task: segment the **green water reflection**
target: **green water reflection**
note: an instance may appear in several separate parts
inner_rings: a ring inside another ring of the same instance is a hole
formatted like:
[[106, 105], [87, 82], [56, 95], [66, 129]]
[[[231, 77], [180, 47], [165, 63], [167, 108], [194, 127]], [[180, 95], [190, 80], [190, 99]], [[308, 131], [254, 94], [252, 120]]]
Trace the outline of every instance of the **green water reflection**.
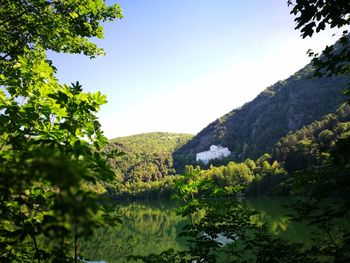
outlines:
[[107, 228], [98, 230], [95, 235], [91, 240], [82, 243], [80, 248], [84, 256], [92, 260], [102, 260], [109, 263], [116, 262], [126, 262], [127, 256], [131, 254], [146, 255], [153, 253], [159, 253], [170, 248], [179, 249], [184, 248], [184, 242], [178, 238], [178, 234], [186, 223], [186, 219], [176, 215], [176, 209], [180, 206], [176, 203], [168, 200], [163, 201], [142, 201], [130, 203], [126, 203], [118, 205], [122, 215], [123, 224], [116, 229], [111, 229]]
[[[160, 201], [141, 201], [130, 203], [119, 204], [118, 206], [123, 216], [123, 224], [116, 229], [101, 229], [97, 231], [94, 237], [88, 241], [81, 242], [80, 248], [83, 255], [89, 259], [97, 261], [102, 260], [109, 263], [120, 262], [127, 262], [127, 256], [131, 254], [138, 255], [147, 255], [151, 253], [157, 253], [172, 248], [176, 250], [185, 248], [185, 244], [184, 240], [179, 239], [178, 235], [181, 231], [182, 227], [187, 223], [187, 219], [180, 216], [176, 215], [176, 209], [180, 206], [176, 202], [169, 200], [164, 200]], [[277, 235], [281, 235], [291, 240], [307, 242], [311, 231], [309, 227], [300, 223], [290, 222], [286, 215], [292, 212], [283, 206], [289, 204], [291, 200], [279, 198], [250, 198], [242, 201], [247, 207], [258, 210], [261, 213], [255, 217], [256, 222], [267, 222], [271, 233]]]

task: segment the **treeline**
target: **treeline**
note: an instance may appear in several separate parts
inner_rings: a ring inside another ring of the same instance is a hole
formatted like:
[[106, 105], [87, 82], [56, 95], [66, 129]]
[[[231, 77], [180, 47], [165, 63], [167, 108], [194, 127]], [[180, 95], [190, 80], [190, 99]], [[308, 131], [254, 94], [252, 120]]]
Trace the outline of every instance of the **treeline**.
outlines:
[[[203, 182], [210, 182], [212, 187], [216, 187], [228, 189], [238, 186], [246, 186], [248, 191], [253, 194], [260, 190], [254, 186], [260, 182], [265, 180], [270, 182], [271, 186], [265, 191], [269, 191], [274, 194], [273, 186], [284, 179], [287, 173], [277, 162], [272, 160], [270, 154], [265, 154], [255, 161], [248, 159], [241, 163], [230, 162], [226, 165], [218, 166], [211, 166], [207, 169], [202, 169], [198, 166], [194, 167], [191, 164], [185, 167], [184, 175], [172, 175], [166, 176], [159, 180], [146, 182], [118, 182], [106, 185], [107, 193], [112, 199], [130, 199], [165, 198], [170, 198], [174, 192], [175, 186], [180, 183], [200, 184]], [[205, 192], [192, 193], [196, 195], [205, 195]]]
[[[349, 104], [343, 104], [332, 114], [328, 114], [323, 118], [310, 124], [295, 132], [290, 133], [278, 141], [270, 154], [266, 153], [256, 160], [247, 159], [243, 162], [234, 162], [227, 159], [215, 160], [207, 166], [189, 165], [185, 166], [183, 176], [176, 175], [171, 167], [171, 162], [166, 162], [166, 168], [160, 172], [161, 162], [157, 166], [158, 158], [148, 162], [140, 158], [138, 164], [133, 166], [131, 177], [127, 177], [106, 186], [109, 195], [116, 199], [145, 198], [170, 198], [174, 191], [174, 187], [179, 181], [184, 180], [199, 184], [203, 181], [210, 182], [215, 186], [228, 189], [237, 186], [243, 186], [245, 195], [286, 195], [295, 194], [289, 182], [298, 174], [305, 170], [318, 170], [329, 166], [333, 161], [339, 148], [335, 146], [344, 140], [346, 142], [350, 135], [350, 108]], [[134, 157], [125, 155], [120, 162], [125, 164]], [[137, 155], [133, 156], [145, 156], [141, 154]], [[195, 193], [200, 195], [206, 193]]]
[[173, 175], [171, 176], [166, 176], [156, 181], [142, 182], [143, 181], [133, 182], [122, 182], [106, 183], [104, 184], [105, 190], [105, 195], [114, 200], [122, 200], [145, 199], [155, 199], [162, 198], [169, 199], [174, 192], [174, 187], [175, 181], [181, 177], [178, 175]]

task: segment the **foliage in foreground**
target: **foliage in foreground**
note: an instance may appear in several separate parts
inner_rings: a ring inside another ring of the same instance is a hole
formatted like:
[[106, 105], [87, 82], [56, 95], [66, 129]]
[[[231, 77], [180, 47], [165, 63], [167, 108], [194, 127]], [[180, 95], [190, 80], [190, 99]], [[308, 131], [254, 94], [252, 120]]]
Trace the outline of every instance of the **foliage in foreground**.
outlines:
[[106, 97], [98, 93], [84, 93], [80, 84], [64, 85], [59, 84], [55, 76], [56, 70], [46, 56], [45, 50], [72, 53], [83, 53], [91, 57], [103, 54], [102, 50], [89, 41], [90, 37], [103, 37], [103, 29], [99, 23], [121, 17], [121, 11], [118, 5], [108, 7], [104, 1], [54, 1], [38, 0], [14, 1], [7, 0], [1, 1], [0, 12], [0, 99], [0, 262], [79, 262], [79, 242], [83, 237], [91, 235], [94, 229], [108, 222], [109, 216], [97, 193], [89, 190], [99, 181], [111, 179], [115, 176], [108, 164], [108, 154], [100, 151], [107, 141], [102, 132], [96, 114], [102, 104], [106, 103]]

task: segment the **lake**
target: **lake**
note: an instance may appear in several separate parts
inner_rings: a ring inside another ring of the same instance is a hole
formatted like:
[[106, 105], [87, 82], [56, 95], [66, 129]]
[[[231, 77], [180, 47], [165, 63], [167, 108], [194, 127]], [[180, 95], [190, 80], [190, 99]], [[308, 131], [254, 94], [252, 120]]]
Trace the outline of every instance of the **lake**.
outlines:
[[[127, 202], [116, 206], [122, 215], [123, 224], [115, 229], [106, 228], [98, 230], [93, 238], [88, 241], [81, 242], [80, 249], [84, 256], [90, 260], [96, 262], [105, 262], [109, 263], [120, 262], [127, 262], [127, 256], [131, 254], [138, 255], [147, 255], [151, 253], [159, 253], [165, 250], [172, 248], [176, 250], [185, 248], [185, 243], [183, 239], [177, 238], [183, 227], [187, 222], [187, 219], [177, 215], [176, 210], [180, 207], [179, 203], [169, 200], [150, 200], [146, 201]], [[289, 222], [287, 215], [290, 211], [282, 206], [291, 203], [287, 198], [247, 198], [242, 201], [247, 207], [252, 208], [260, 212], [256, 219], [262, 222], [268, 222], [269, 228], [272, 234], [281, 235], [293, 241], [307, 241], [310, 232], [310, 228], [303, 224], [295, 222]]]

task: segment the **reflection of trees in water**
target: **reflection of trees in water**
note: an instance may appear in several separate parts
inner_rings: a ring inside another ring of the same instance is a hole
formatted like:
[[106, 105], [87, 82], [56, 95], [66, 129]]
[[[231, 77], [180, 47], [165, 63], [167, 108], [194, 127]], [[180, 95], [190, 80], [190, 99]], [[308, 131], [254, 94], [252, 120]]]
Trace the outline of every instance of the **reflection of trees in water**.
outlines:
[[[81, 250], [84, 256], [89, 259], [94, 260], [105, 260], [110, 263], [111, 262], [122, 262], [126, 257], [131, 254], [135, 245], [132, 235], [121, 235], [121, 229], [102, 228], [97, 230], [93, 238], [89, 240], [82, 242], [81, 246]], [[123, 260], [118, 260], [118, 258], [122, 258]]]
[[[172, 201], [143, 201], [145, 202], [124, 203], [118, 206], [119, 210], [123, 216], [123, 224], [114, 229], [99, 229], [96, 233], [94, 238], [81, 244], [81, 249], [84, 255], [89, 258], [95, 260], [104, 260], [109, 263], [120, 262], [126, 262], [127, 256], [132, 254], [137, 255], [147, 255], [151, 253], [160, 253], [170, 248], [177, 249], [185, 248], [185, 242], [177, 237], [181, 231], [187, 220], [176, 214], [177, 204]], [[309, 227], [300, 223], [290, 222], [286, 215], [291, 211], [281, 206], [291, 202], [280, 198], [250, 198], [242, 201], [249, 208], [254, 209], [261, 212], [252, 219], [258, 222], [268, 224], [271, 233], [278, 235], [282, 235], [292, 241], [300, 241], [307, 242], [309, 233], [311, 232]], [[194, 220], [200, 218], [204, 215], [200, 212]]]
[[310, 233], [315, 230], [309, 226], [305, 224], [298, 222], [290, 222], [288, 215], [292, 214], [292, 210], [285, 207], [292, 203], [292, 201], [286, 198], [260, 197], [258, 198], [250, 198], [244, 201], [247, 207], [255, 210], [260, 213], [254, 217], [255, 222], [263, 223], [267, 223], [268, 226], [271, 233], [277, 235], [281, 235], [289, 240], [294, 241], [308, 242]]
[[123, 224], [114, 229], [101, 229], [97, 231], [93, 239], [84, 242], [81, 246], [84, 256], [94, 260], [104, 260], [108, 262], [125, 262], [128, 255], [134, 254], [147, 255], [151, 253], [158, 253], [170, 248], [179, 249], [182, 247], [181, 242], [177, 237], [185, 223], [185, 219], [180, 216], [176, 215], [176, 206], [173, 202], [165, 203], [155, 203], [149, 202], [147, 203], [133, 203], [120, 205], [120, 210], [123, 217]]
[[269, 227], [270, 232], [277, 235], [283, 233], [285, 233], [290, 227], [290, 222], [287, 216], [285, 216], [281, 215], [275, 218], [272, 218], [271, 215], [263, 211], [257, 215], [254, 216], [253, 221], [253, 222], [262, 224], [263, 223], [267, 223]]

